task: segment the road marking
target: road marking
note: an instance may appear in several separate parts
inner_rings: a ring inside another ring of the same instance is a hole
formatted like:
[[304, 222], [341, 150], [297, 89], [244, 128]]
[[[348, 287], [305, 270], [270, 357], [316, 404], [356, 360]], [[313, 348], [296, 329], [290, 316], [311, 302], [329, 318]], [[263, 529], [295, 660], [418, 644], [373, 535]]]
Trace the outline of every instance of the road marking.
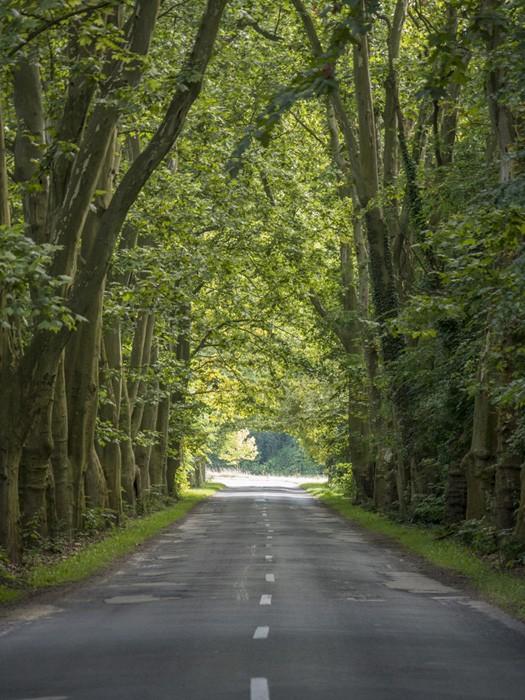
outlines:
[[252, 678], [250, 684], [250, 700], [270, 700], [268, 682], [266, 678]]
[[272, 535], [267, 535], [266, 539], [267, 538], [269, 540], [273, 539]]
[[270, 594], [263, 594], [260, 599], [260, 605], [271, 605], [272, 601], [272, 595]]
[[266, 561], [270, 561], [270, 563], [273, 559], [273, 555], [265, 555], [265, 557]]
[[274, 531], [274, 529], [269, 529], [268, 532], [273, 533]]
[[255, 629], [255, 631], [253, 635], [253, 639], [267, 639], [269, 634], [269, 626], [260, 626]]
[[265, 576], [266, 583], [267, 582], [275, 583], [275, 575], [272, 573], [267, 573]]

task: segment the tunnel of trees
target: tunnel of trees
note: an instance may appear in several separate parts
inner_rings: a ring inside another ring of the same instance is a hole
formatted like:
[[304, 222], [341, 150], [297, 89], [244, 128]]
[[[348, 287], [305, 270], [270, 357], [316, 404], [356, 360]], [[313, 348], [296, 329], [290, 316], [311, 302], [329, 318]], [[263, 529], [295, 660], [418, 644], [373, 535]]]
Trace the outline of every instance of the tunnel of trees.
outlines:
[[440, 522], [482, 521], [525, 541], [525, 196], [525, 7], [520, 0], [343, 0], [339, 2], [304, 0], [3, 0], [0, 13], [0, 544], [15, 561], [29, 532], [44, 537], [81, 530], [90, 511], [111, 511], [117, 520], [175, 495], [188, 478], [197, 482], [222, 426], [236, 421], [293, 435], [332, 476], [351, 476], [354, 501], [409, 517], [424, 503]]
[[210, 450], [209, 463], [210, 469], [220, 472], [231, 469], [235, 472], [245, 472], [249, 474], [268, 475], [287, 475], [291, 476], [310, 475], [319, 476], [322, 472], [322, 467], [313, 460], [303, 445], [294, 437], [286, 433], [270, 431], [251, 431], [247, 428], [231, 429], [232, 426], [224, 426], [217, 433], [214, 440], [209, 443]]

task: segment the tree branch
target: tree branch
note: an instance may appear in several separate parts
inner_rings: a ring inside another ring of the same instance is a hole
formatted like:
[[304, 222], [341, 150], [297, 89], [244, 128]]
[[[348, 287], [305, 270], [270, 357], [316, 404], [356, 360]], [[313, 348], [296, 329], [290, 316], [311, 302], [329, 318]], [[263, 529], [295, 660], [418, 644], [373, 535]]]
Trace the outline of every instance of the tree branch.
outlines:
[[[19, 51], [26, 46], [32, 41], [46, 31], [66, 21], [71, 18], [85, 14], [89, 15], [99, 9], [112, 5], [113, 3], [109, 1], [105, 1], [96, 5], [83, 8], [79, 10], [73, 10], [55, 19], [47, 21], [40, 27], [34, 30], [28, 34], [27, 38], [18, 44], [6, 54], [8, 57], [12, 57]], [[32, 15], [26, 15], [28, 16], [35, 17]], [[43, 20], [43, 18], [37, 17]]]
[[275, 33], [265, 29], [250, 15], [246, 11], [242, 10], [241, 13], [241, 17], [237, 23], [240, 28], [243, 28], [248, 26], [252, 28], [258, 33], [267, 39], [276, 42], [281, 41], [284, 37], [279, 36]]

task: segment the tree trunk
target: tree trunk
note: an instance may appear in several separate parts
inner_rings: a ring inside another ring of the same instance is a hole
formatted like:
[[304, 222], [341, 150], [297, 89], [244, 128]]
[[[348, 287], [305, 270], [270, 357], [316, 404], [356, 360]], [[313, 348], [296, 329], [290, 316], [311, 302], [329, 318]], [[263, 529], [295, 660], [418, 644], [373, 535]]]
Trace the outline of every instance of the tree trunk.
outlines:
[[131, 434], [133, 438], [135, 438], [141, 426], [145, 409], [145, 396], [147, 392], [147, 387], [148, 381], [144, 376], [148, 371], [150, 367], [155, 325], [155, 317], [153, 313], [147, 313], [144, 321], [139, 318], [137, 329], [137, 333], [142, 334], [142, 324], [145, 323], [142, 350], [139, 364], [135, 367], [138, 374], [137, 378], [132, 384], [132, 397], [130, 397], [132, 407]]
[[71, 469], [68, 456], [68, 426], [67, 403], [64, 367], [64, 360], [62, 356], [59, 366], [55, 386], [52, 421], [53, 449], [51, 459], [55, 497], [54, 496], [57, 524], [57, 530], [67, 535], [71, 534], [73, 521], [73, 489]]
[[135, 508], [137, 498], [141, 497], [141, 492], [140, 473], [137, 467], [136, 463], [131, 434], [131, 409], [125, 380], [122, 385], [122, 391], [120, 412], [119, 419], [119, 428], [123, 435], [127, 436], [120, 445], [121, 452], [122, 474], [122, 483], [123, 495], [126, 502], [130, 507]]
[[515, 535], [521, 540], [525, 542], [525, 463], [523, 463], [521, 469], [520, 499], [520, 502], [517, 514], [515, 530]]
[[192, 487], [197, 488], [201, 488], [205, 485], [206, 479], [206, 459], [203, 457], [196, 457], [194, 465], [192, 475], [190, 481]]
[[483, 376], [480, 376], [481, 387], [477, 392], [475, 398], [471, 447], [469, 452], [464, 461], [467, 484], [467, 496], [466, 519], [478, 519], [490, 513], [491, 506], [490, 500], [493, 492], [494, 474], [494, 468], [496, 453], [496, 430], [497, 416], [491, 404], [489, 392], [484, 386]]
[[45, 538], [48, 534], [46, 494], [51, 467], [52, 439], [52, 426], [51, 421], [53, 404], [51, 400], [48, 406], [39, 414], [25, 443], [20, 464], [20, 484], [21, 518], [22, 526], [25, 534], [38, 534]]
[[[86, 321], [81, 323], [66, 348], [65, 361], [65, 370], [68, 404], [68, 419], [69, 457], [73, 478], [73, 518], [75, 527], [80, 527], [83, 509], [82, 494], [87, 483], [93, 488], [100, 482], [99, 468], [100, 464], [93, 454], [98, 401], [99, 361], [101, 347], [103, 298], [105, 286], [104, 282], [93, 297], [85, 315]], [[108, 147], [105, 161], [102, 166], [98, 187], [104, 194], [96, 198], [95, 206], [104, 210], [109, 206], [118, 157], [116, 150], [116, 132]], [[99, 231], [100, 218], [95, 212], [89, 212], [82, 234], [81, 258], [84, 262], [89, 256]], [[92, 503], [98, 500], [92, 489], [88, 495]], [[84, 479], [88, 467], [91, 471], [90, 478]], [[101, 493], [101, 500], [105, 502], [105, 495]]]
[[[22, 451], [21, 441], [0, 432], [0, 545], [5, 549], [10, 560], [14, 562], [18, 561], [21, 547], [19, 525], [20, 516], [18, 494], [18, 483], [19, 467]], [[3, 426], [8, 429], [15, 427], [4, 421]]]
[[[120, 358], [120, 330], [118, 322], [112, 319], [109, 323], [109, 328], [103, 328], [103, 339], [101, 343], [102, 350], [101, 355], [100, 384], [105, 387], [108, 397], [107, 401], [98, 405], [98, 415], [102, 421], [110, 423], [114, 431], [118, 433], [121, 398], [122, 366], [119, 358], [115, 361], [115, 357]], [[118, 522], [122, 513], [122, 462], [120, 440], [114, 439], [103, 445], [97, 444], [97, 449], [105, 476], [108, 493], [108, 505], [114, 511]], [[111, 365], [108, 357], [112, 359]]]
[[[24, 432], [19, 432], [18, 418], [20, 417], [19, 409], [21, 393], [12, 390], [7, 396], [3, 396], [0, 402], [0, 546], [5, 549], [9, 558], [15, 562], [19, 559], [21, 544], [20, 540], [19, 521], [20, 514], [19, 507], [19, 468], [23, 444]], [[2, 378], [3, 380], [10, 371], [5, 368]], [[16, 382], [12, 382], [11, 388], [16, 387]]]
[[73, 510], [75, 527], [80, 527], [83, 505], [82, 498], [84, 474], [87, 468], [94, 439], [98, 389], [98, 361], [101, 333], [102, 291], [101, 290], [87, 316], [87, 322], [80, 327], [66, 351], [66, 378], [67, 376], [69, 457], [73, 478]]
[[132, 408], [134, 407], [138, 393], [143, 363], [145, 340], [148, 326], [149, 314], [143, 311], [139, 313], [136, 323], [129, 365], [127, 385], [127, 389], [128, 399]]
[[0, 226], [10, 226], [11, 222], [9, 200], [8, 181], [8, 177], [6, 161], [5, 134], [5, 128], [3, 116], [3, 107], [0, 99]]
[[[83, 473], [85, 501], [85, 508], [104, 509], [108, 506], [108, 495], [104, 472], [93, 443], [88, 450], [88, 454], [85, 468]], [[85, 512], [83, 508], [82, 514]]]
[[28, 236], [38, 243], [45, 243], [45, 222], [47, 211], [47, 201], [48, 179], [44, 171], [40, 166], [45, 140], [43, 102], [38, 60], [34, 56], [32, 60], [21, 54], [13, 70], [13, 92], [17, 121], [17, 132], [14, 145], [15, 163], [14, 180], [22, 184], [24, 218]]
[[170, 453], [167, 459], [166, 482], [168, 495], [177, 499], [179, 495], [177, 487], [177, 474], [183, 463], [183, 456], [182, 443], [176, 438], [172, 443], [170, 450]]
[[169, 396], [163, 396], [158, 405], [156, 430], [158, 434], [157, 442], [153, 446], [151, 450], [149, 469], [150, 473], [150, 480], [152, 487], [156, 488], [163, 492], [166, 492], [166, 483], [168, 435], [169, 422], [170, 402]]

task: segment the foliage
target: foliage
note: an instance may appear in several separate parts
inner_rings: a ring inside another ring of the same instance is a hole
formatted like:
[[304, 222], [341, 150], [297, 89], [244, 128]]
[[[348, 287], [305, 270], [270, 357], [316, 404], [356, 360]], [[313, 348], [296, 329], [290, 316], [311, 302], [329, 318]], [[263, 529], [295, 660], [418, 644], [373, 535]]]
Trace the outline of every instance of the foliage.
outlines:
[[[519, 2], [493, 3], [487, 13], [476, 3], [429, 3], [377, 2], [229, 2], [207, 62], [192, 66], [193, 46], [207, 2], [175, 3], [160, 12], [147, 45], [134, 55], [128, 28], [146, 17], [129, 3], [32, 0], [22, 13], [14, 0], [1, 6], [1, 111], [6, 147], [0, 190], [0, 369], [6, 410], [0, 414], [0, 440], [21, 443], [5, 453], [22, 455], [19, 465], [0, 464], [0, 490], [10, 477], [9, 527], [0, 521], [0, 533], [16, 533], [21, 512], [25, 541], [41, 544], [54, 528], [99, 530], [111, 514], [144, 512], [186, 488], [208, 458], [259, 473], [326, 473], [350, 497], [427, 526], [467, 518], [467, 490], [484, 491], [479, 516], [497, 533], [511, 528], [518, 539], [525, 537], [525, 486], [518, 473], [525, 461], [525, 240], [523, 113], [523, 9]], [[63, 465], [69, 501], [54, 521], [61, 481], [51, 471]], [[71, 500], [72, 482], [84, 474], [85, 497]], [[500, 470], [513, 482], [507, 501], [497, 487]], [[168, 113], [174, 99], [182, 119], [168, 128]], [[45, 467], [26, 457], [53, 451]], [[160, 149], [156, 136], [169, 133], [175, 136]], [[18, 539], [13, 535], [9, 555], [17, 556]], [[477, 459], [487, 467], [466, 472]], [[495, 534], [500, 550], [508, 540]]]
[[[225, 432], [222, 437], [219, 432], [217, 452], [210, 455], [212, 467], [220, 470], [227, 462], [246, 473], [255, 474], [295, 475], [319, 474], [320, 466], [314, 462], [301, 444], [293, 437], [287, 434], [261, 430], [253, 431], [249, 438], [247, 428], [232, 432]], [[249, 457], [237, 457], [243, 449], [249, 453]], [[236, 459], [226, 459], [225, 454], [233, 453]], [[239, 438], [243, 438], [242, 442], [239, 446]], [[250, 440], [250, 445], [246, 445], [246, 440]]]
[[71, 280], [68, 276], [55, 277], [49, 274], [48, 267], [57, 246], [48, 244], [38, 244], [21, 233], [20, 229], [2, 228], [0, 232], [0, 287], [3, 293], [3, 302], [0, 306], [0, 325], [6, 331], [18, 335], [23, 339], [27, 337], [28, 328], [55, 332], [61, 329], [64, 324], [73, 328], [77, 320], [67, 307], [61, 294], [61, 288]]
[[439, 494], [433, 493], [424, 496], [416, 500], [412, 505], [410, 518], [411, 522], [422, 525], [436, 525], [442, 523], [445, 519], [445, 499], [443, 493]]
[[238, 468], [242, 462], [250, 462], [256, 460], [258, 453], [255, 437], [251, 436], [248, 429], [242, 429], [237, 431], [229, 433], [225, 435], [221, 450], [219, 454], [219, 459], [226, 462], [231, 465]]
[[330, 485], [339, 490], [347, 497], [353, 500], [356, 495], [356, 491], [355, 480], [352, 471], [352, 467], [351, 463], [337, 462], [329, 467], [329, 481]]
[[519, 540], [513, 536], [512, 530], [499, 530], [485, 519], [472, 519], [464, 522], [458, 527], [455, 533], [456, 538], [482, 556], [492, 557], [504, 567], [511, 567], [525, 564], [525, 548]]

